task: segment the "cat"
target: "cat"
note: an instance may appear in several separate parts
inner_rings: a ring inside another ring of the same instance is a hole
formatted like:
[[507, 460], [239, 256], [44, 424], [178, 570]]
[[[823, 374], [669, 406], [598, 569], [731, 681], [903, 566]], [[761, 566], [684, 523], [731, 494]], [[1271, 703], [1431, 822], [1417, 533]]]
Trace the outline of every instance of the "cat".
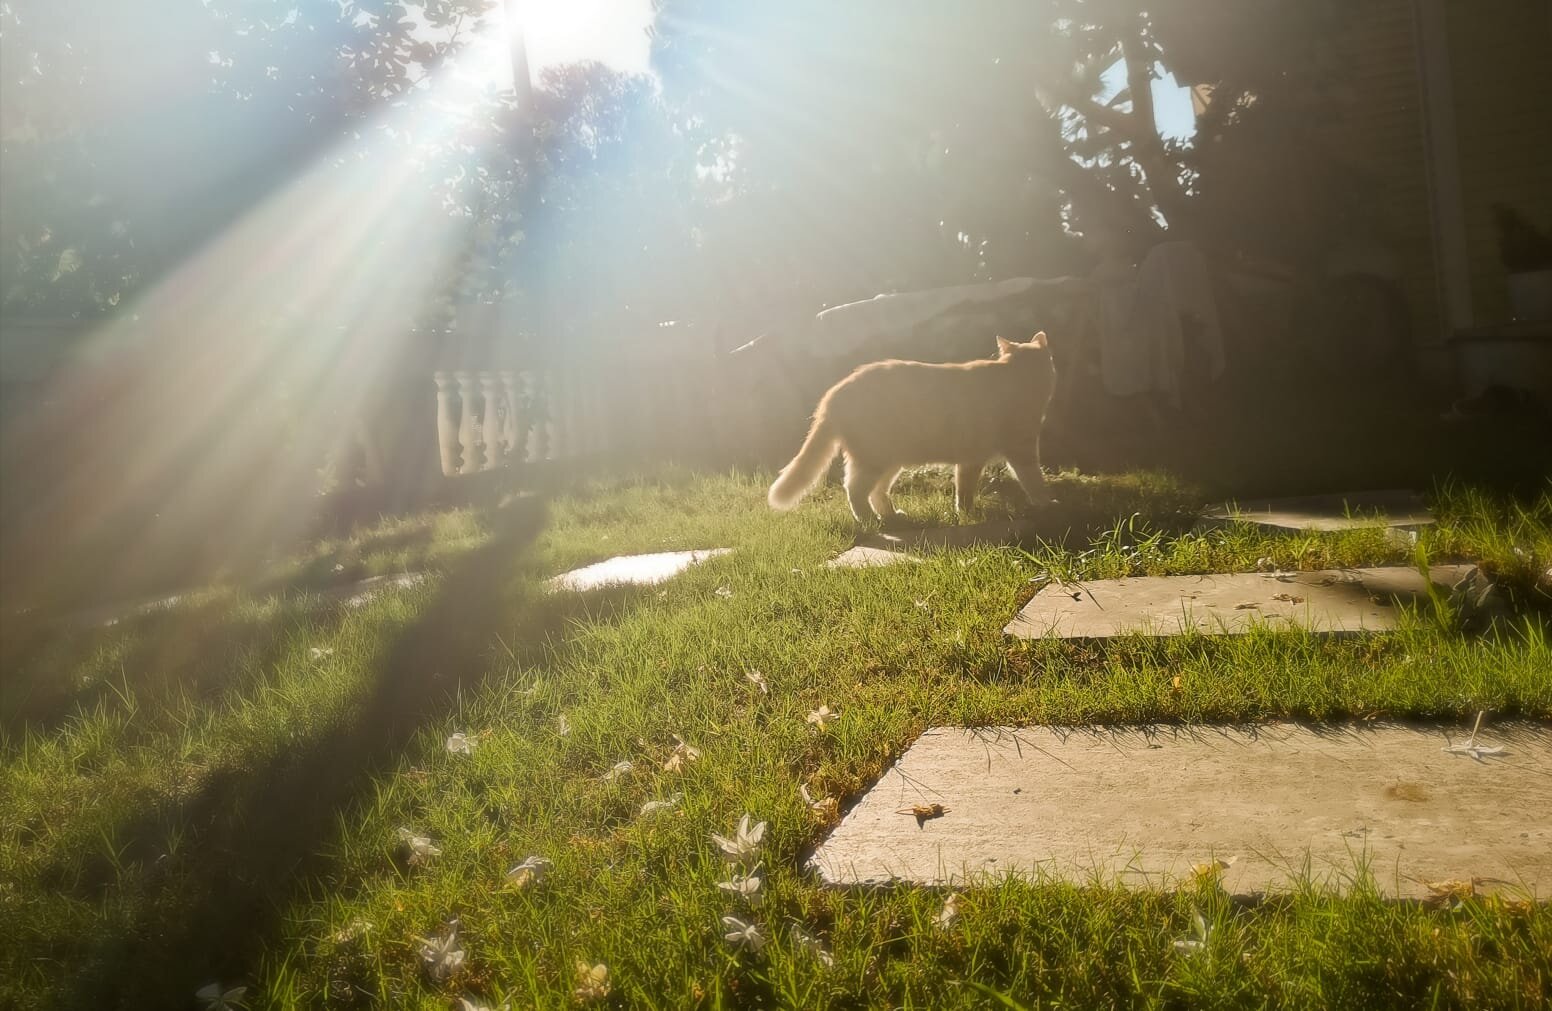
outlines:
[[769, 490], [768, 503], [778, 511], [793, 508], [823, 475], [838, 447], [846, 453], [845, 487], [853, 515], [860, 524], [876, 518], [887, 524], [903, 517], [890, 501], [890, 488], [904, 466], [947, 462], [955, 466], [955, 506], [960, 514], [971, 509], [980, 472], [995, 458], [1007, 461], [1031, 506], [1045, 495], [1038, 450], [1040, 430], [1055, 383], [1055, 369], [1043, 330], [1023, 344], [997, 337], [998, 358], [962, 363], [936, 364], [894, 360], [865, 364], [831, 387], [819, 401], [809, 433], [795, 458], [785, 466]]

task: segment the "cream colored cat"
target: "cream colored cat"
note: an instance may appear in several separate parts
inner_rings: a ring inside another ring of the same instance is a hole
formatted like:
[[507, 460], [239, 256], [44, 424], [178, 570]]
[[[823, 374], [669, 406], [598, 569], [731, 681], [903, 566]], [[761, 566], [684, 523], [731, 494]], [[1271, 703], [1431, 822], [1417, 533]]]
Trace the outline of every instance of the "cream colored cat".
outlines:
[[775, 509], [793, 508], [824, 473], [839, 446], [846, 454], [845, 486], [853, 514], [860, 523], [875, 515], [887, 522], [899, 516], [888, 495], [894, 481], [904, 466], [931, 463], [954, 464], [956, 509], [961, 512], [971, 509], [979, 475], [986, 464], [1000, 458], [1008, 462], [1031, 504], [1044, 497], [1044, 482], [1039, 463], [1038, 442], [1043, 417], [1055, 384], [1055, 371], [1043, 331], [1024, 344], [997, 338], [998, 359], [937, 365], [910, 361], [885, 361], [864, 365], [830, 388], [819, 402], [809, 434], [797, 455], [782, 471], [770, 489], [768, 501]]

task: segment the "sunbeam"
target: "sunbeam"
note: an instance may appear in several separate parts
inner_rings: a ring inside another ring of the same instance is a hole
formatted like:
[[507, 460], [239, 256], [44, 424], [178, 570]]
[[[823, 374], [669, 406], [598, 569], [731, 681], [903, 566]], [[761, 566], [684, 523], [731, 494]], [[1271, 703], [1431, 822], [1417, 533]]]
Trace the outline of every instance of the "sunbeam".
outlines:
[[321, 464], [350, 441], [362, 411], [379, 409], [425, 359], [427, 336], [414, 326], [444, 293], [437, 286], [468, 242], [468, 221], [449, 215], [428, 176], [425, 152], [462, 143], [459, 121], [440, 115], [440, 107], [472, 104], [491, 74], [489, 46], [454, 56], [408, 97], [383, 110], [359, 131], [374, 141], [368, 158], [353, 139], [344, 139], [210, 241], [121, 313], [92, 332], [53, 380], [42, 408], [19, 419], [5, 434], [5, 451], [20, 467], [57, 476], [14, 522], [26, 543], [108, 544], [107, 530], [135, 516], [142, 525], [138, 537], [90, 560], [91, 572], [33, 570], [25, 574], [41, 585], [70, 585], [119, 570], [158, 567], [194, 530], [202, 531], [200, 553], [211, 558], [246, 559], [297, 532], [308, 520], [305, 508]]

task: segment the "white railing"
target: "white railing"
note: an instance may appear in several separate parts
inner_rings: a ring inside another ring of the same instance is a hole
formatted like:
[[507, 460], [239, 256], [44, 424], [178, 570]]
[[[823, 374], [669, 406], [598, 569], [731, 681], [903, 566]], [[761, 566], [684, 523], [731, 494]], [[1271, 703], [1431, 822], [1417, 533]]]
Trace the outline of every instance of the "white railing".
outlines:
[[572, 459], [603, 452], [606, 439], [606, 417], [597, 385], [585, 382], [575, 370], [471, 370], [435, 372], [438, 442], [442, 473], [451, 476], [535, 461]]

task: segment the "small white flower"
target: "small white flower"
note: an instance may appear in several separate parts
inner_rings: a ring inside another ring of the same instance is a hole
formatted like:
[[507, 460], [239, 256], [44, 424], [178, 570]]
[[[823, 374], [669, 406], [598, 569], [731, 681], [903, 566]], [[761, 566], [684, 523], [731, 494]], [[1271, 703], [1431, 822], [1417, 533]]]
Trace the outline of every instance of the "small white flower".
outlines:
[[760, 891], [764, 880], [758, 875], [758, 866], [746, 875], [735, 874], [729, 881], [718, 882], [717, 887], [722, 890], [741, 898], [753, 905], [759, 903], [761, 896]]
[[333, 647], [318, 647], [314, 646], [309, 648], [309, 656], [311, 660], [318, 661], [324, 659], [333, 655], [335, 651]]
[[579, 961], [576, 966], [577, 985], [573, 992], [574, 999], [586, 1003], [600, 1000], [608, 996], [611, 990], [608, 980], [609, 970], [603, 962], [590, 966], [585, 962]]
[[434, 845], [429, 837], [419, 835], [407, 828], [400, 826], [397, 831], [399, 837], [402, 843], [409, 851], [409, 862], [412, 866], [429, 861], [430, 859], [441, 855], [442, 851]]
[[333, 571], [337, 573], [344, 571], [345, 567], [343, 563], [338, 563], [333, 566]]
[[639, 815], [643, 817], [672, 809], [678, 805], [683, 798], [683, 793], [675, 793], [665, 800], [655, 800], [644, 803], [640, 809]]
[[734, 591], [728, 586], [719, 586], [714, 592], [717, 597], [725, 599], [730, 598], [734, 595]]
[[478, 739], [469, 737], [463, 732], [456, 732], [446, 739], [446, 750], [452, 754], [471, 755], [478, 743]]
[[572, 729], [568, 718], [564, 713], [557, 716], [557, 731], [559, 736], [564, 737], [569, 735]]
[[814, 725], [819, 731], [824, 731], [829, 723], [837, 719], [839, 714], [827, 705], [822, 705], [817, 709], [809, 712], [805, 721]]
[[943, 908], [935, 919], [935, 924], [940, 928], [949, 928], [958, 920], [960, 914], [959, 907], [960, 893], [951, 893], [945, 900]]
[[630, 773], [633, 768], [633, 763], [628, 760], [622, 760], [614, 765], [605, 773], [599, 778], [605, 782], [612, 782]]
[[510, 869], [505, 876], [507, 881], [511, 882], [516, 888], [523, 888], [530, 884], [537, 883], [541, 880], [553, 862], [541, 856], [530, 855], [521, 863]]
[[1485, 757], [1504, 756], [1508, 752], [1501, 746], [1477, 742], [1476, 738], [1483, 720], [1484, 712], [1479, 710], [1470, 735], [1463, 744], [1452, 744], [1440, 750], [1448, 754], [1464, 754], [1479, 762]]
[[205, 1002], [205, 1011], [234, 1011], [245, 1006], [242, 1001], [246, 991], [246, 986], [237, 986], [225, 990], [219, 982], [213, 982], [201, 988], [195, 994], [196, 998]]
[[745, 813], [741, 818], [734, 836], [730, 839], [712, 832], [711, 839], [721, 850], [725, 860], [732, 863], [746, 863], [758, 854], [760, 843], [766, 828], [766, 823], [762, 821], [751, 828], [749, 815]]
[[683, 740], [680, 736], [674, 733], [675, 746], [670, 756], [663, 766], [664, 771], [676, 772], [681, 771], [685, 766], [698, 760], [701, 756], [701, 751]]
[[763, 694], [769, 695], [769, 688], [763, 674], [756, 670], [745, 670], [744, 675], [750, 682], [760, 689]]
[[837, 798], [828, 796], [815, 800], [805, 784], [800, 784], [800, 794], [812, 813], [824, 820], [829, 820], [839, 813]]
[[1194, 955], [1206, 949], [1211, 933], [1211, 929], [1198, 909], [1193, 909], [1192, 916], [1192, 935], [1174, 940], [1172, 945], [1176, 950], [1188, 955]]
[[757, 925], [752, 922], [746, 923], [734, 916], [722, 916], [721, 921], [726, 930], [724, 936], [725, 940], [741, 948], [745, 947], [757, 952], [765, 945], [765, 938], [760, 933]]
[[1466, 744], [1454, 745], [1442, 749], [1445, 753], [1456, 754], [1465, 754], [1480, 762], [1484, 757], [1495, 757], [1507, 754], [1506, 750], [1501, 746], [1484, 744], [1469, 740]]
[[793, 936], [799, 948], [818, 960], [823, 965], [827, 967], [834, 965], [834, 956], [818, 939], [809, 934], [799, 925], [794, 922], [793, 927]]
[[424, 966], [433, 980], [440, 981], [446, 980], [460, 968], [467, 954], [457, 943], [458, 924], [455, 920], [449, 923], [449, 930], [445, 937], [439, 937], [428, 939], [422, 938], [420, 953]]

